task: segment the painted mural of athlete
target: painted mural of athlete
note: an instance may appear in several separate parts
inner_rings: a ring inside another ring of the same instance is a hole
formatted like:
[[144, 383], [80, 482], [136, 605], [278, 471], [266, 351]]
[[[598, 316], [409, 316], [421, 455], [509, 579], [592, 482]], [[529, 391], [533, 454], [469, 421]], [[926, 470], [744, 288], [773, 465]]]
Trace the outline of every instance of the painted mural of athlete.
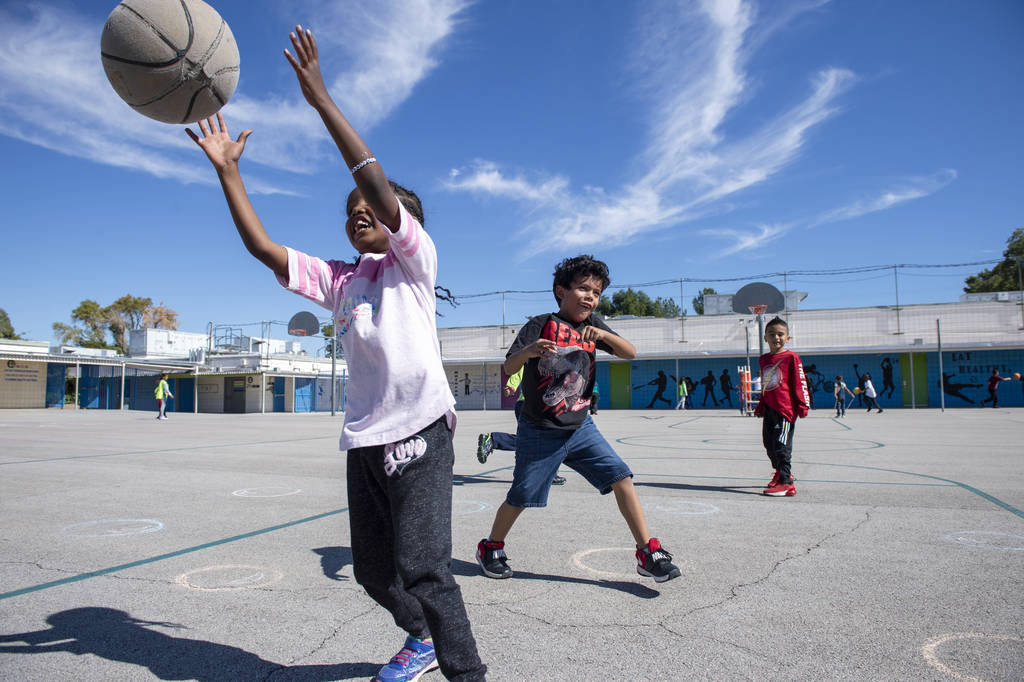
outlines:
[[713, 370], [708, 370], [707, 375], [701, 379], [700, 384], [704, 386], [705, 390], [702, 406], [706, 406], [707, 399], [710, 396], [716, 408], [718, 405], [718, 401], [714, 393], [714, 387], [716, 382]]
[[[647, 406], [647, 410], [653, 408], [656, 401], [660, 401], [666, 403], [669, 407], [673, 407], [671, 401], [663, 396], [667, 386], [668, 378], [663, 370], [658, 370], [658, 375], [648, 383], [634, 386], [634, 391], [647, 386], [656, 386], [656, 390], [650, 402]], [[675, 381], [674, 376], [672, 381]]]
[[951, 396], [959, 398], [971, 404], [976, 403], [972, 399], [964, 395], [961, 391], [964, 388], [981, 388], [982, 384], [953, 383], [951, 380], [956, 374], [942, 372], [941, 387], [944, 393]]
[[725, 402], [728, 401], [730, 407], [734, 406], [731, 400], [731, 393], [733, 390], [732, 380], [727, 368], [724, 368], [722, 374], [719, 378], [720, 387], [724, 396], [721, 402]]
[[894, 369], [893, 364], [890, 358], [886, 357], [881, 361], [882, 377], [883, 382], [879, 397], [886, 397], [891, 398], [895, 390], [894, 377]]

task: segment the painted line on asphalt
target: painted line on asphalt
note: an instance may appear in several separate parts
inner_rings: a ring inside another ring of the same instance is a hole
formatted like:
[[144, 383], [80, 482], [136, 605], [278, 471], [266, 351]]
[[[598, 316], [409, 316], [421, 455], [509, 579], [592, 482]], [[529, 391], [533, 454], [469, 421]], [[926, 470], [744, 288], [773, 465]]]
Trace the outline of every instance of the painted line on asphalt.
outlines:
[[[906, 482], [863, 481], [818, 479], [799, 478], [798, 482], [805, 483], [848, 484], [929, 487], [956, 487], [954, 483], [928, 483]], [[672, 478], [716, 480], [755, 481], [763, 481], [764, 477], [719, 476], [709, 475], [684, 475], [643, 473], [634, 471], [634, 475], [655, 478]], [[642, 480], [637, 482], [642, 485]]]
[[0, 462], [0, 466], [20, 464], [43, 463], [47, 462], [135, 455], [142, 455], [185, 452], [221, 448], [245, 447], [255, 445], [280, 444], [324, 440], [337, 441], [337, 436], [324, 437], [262, 441], [231, 443], [162, 449], [133, 451], [51, 458], [41, 459], [31, 459]]
[[346, 507], [297, 520], [246, 533], [143, 559], [103, 569], [88, 572], [53, 581], [11, 591], [0, 594], [0, 601], [30, 593], [81, 581], [180, 556], [242, 540], [337, 515], [349, 511]]
[[[959, 487], [1019, 517], [1024, 519], [1024, 511], [1013, 506], [999, 499], [992, 495], [966, 483], [938, 476], [908, 471], [862, 465], [855, 465], [808, 461], [804, 460], [794, 460], [794, 464], [857, 469], [886, 472], [940, 481]], [[676, 458], [690, 460], [739, 461], [756, 461], [763, 462], [765, 458], [732, 458], [710, 457], [687, 457]], [[641, 447], [657, 449], [680, 449], [667, 446], [638, 445], [627, 441], [632, 438], [639, 438], [643, 436], [632, 436], [616, 439], [616, 442], [633, 447]], [[877, 447], [885, 447], [880, 442]]]
[[[299, 525], [347, 512], [350, 508], [346, 507], [297, 520], [277, 525], [167, 553], [107, 568], [89, 572], [0, 594], [0, 601], [30, 593], [81, 581], [188, 554]], [[477, 474], [476, 477], [514, 469], [510, 465]]]

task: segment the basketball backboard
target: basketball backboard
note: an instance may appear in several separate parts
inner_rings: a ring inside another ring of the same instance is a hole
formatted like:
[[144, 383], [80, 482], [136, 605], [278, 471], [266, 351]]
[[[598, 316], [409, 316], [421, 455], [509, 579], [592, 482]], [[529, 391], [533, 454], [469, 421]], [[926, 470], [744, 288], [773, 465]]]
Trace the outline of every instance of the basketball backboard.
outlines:
[[288, 334], [295, 336], [313, 336], [320, 333], [320, 327], [319, 322], [315, 315], [311, 313], [302, 311], [293, 315], [288, 324]]
[[754, 282], [744, 286], [733, 295], [732, 306], [734, 312], [744, 314], [750, 314], [750, 306], [761, 305], [766, 305], [765, 313], [776, 313], [785, 309], [785, 299], [783, 293], [771, 284], [760, 282]]

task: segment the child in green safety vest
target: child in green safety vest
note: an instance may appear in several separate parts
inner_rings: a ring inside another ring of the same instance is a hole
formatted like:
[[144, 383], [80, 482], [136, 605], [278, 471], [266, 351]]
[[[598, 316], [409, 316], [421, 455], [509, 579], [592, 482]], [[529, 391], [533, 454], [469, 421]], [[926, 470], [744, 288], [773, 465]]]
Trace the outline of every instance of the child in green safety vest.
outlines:
[[171, 399], [174, 397], [170, 390], [169, 385], [167, 381], [168, 373], [162, 373], [156, 387], [154, 392], [158, 405], [158, 420], [167, 420], [166, 412], [167, 400]]

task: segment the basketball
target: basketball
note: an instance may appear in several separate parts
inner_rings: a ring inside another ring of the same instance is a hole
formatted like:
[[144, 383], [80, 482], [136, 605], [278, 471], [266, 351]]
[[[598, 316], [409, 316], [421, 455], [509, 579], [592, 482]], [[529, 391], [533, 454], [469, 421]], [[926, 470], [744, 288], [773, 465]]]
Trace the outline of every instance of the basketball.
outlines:
[[861, 393], [861, 389], [859, 387], [855, 387], [853, 390], [854, 395], [855, 394], [859, 394]]
[[108, 16], [101, 37], [101, 58], [106, 75], [116, 93], [135, 110], [148, 117], [165, 123], [188, 124], [210, 117], [223, 107], [234, 92], [238, 80], [240, 59], [236, 42], [228, 25], [211, 6], [200, 0], [123, 0]]
[[1018, 372], [1014, 372], [1013, 375], [1012, 375], [1015, 380], [1020, 380], [1021, 378], [1021, 374]]

